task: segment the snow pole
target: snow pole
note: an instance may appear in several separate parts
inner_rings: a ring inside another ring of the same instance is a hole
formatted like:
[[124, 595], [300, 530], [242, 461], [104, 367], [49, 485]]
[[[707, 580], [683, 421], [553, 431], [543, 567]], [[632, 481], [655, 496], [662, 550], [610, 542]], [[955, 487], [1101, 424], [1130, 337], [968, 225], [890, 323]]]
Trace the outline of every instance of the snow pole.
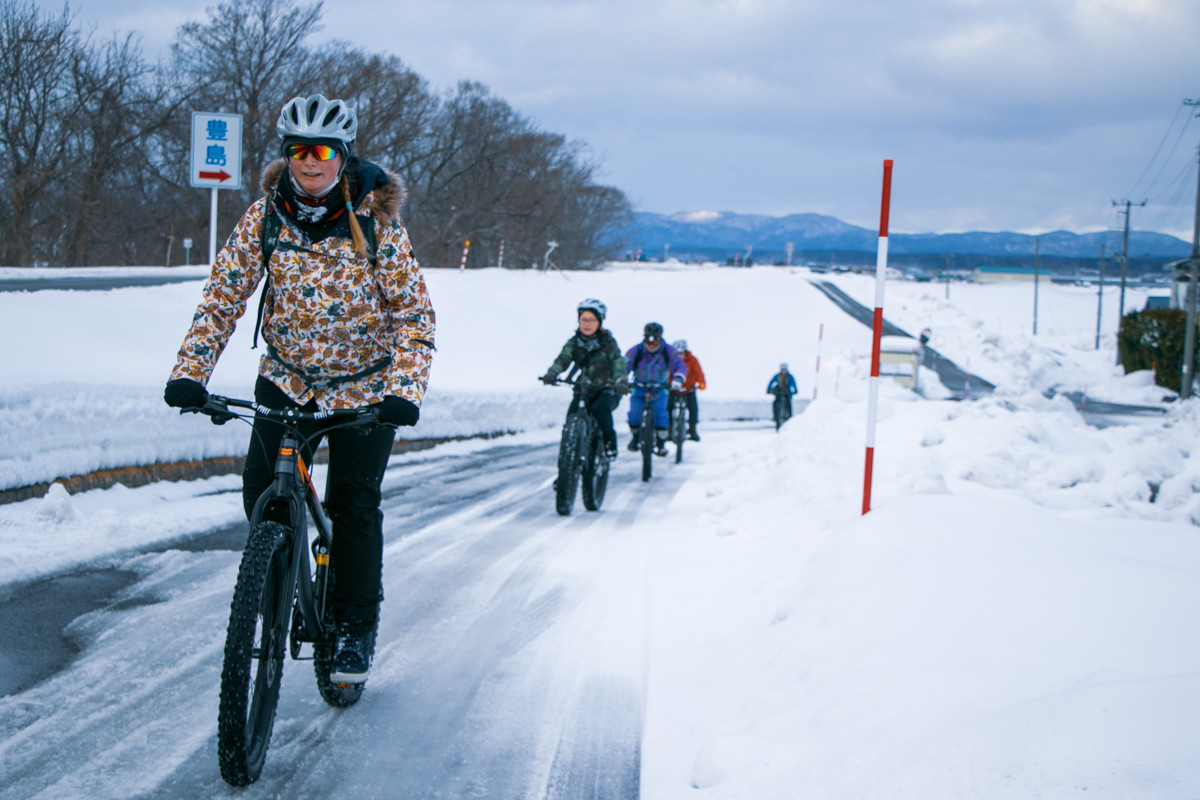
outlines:
[[470, 244], [470, 240], [465, 240], [465, 241], [460, 263], [460, 271], [465, 270], [465, 263], [467, 259], [468, 252]]
[[502, 270], [503, 266], [504, 240], [501, 240], [499, 244], [499, 251], [497, 268]]
[[814, 380], [812, 399], [816, 401], [818, 392], [818, 383], [820, 368], [820, 360], [821, 348], [823, 337], [823, 323], [819, 323], [818, 341]]
[[876, 285], [872, 332], [872, 349], [868, 399], [868, 414], [862, 509], [864, 515], [870, 511], [875, 437], [876, 413], [878, 398], [881, 338], [882, 334], [884, 289], [888, 249], [888, 225], [893, 161], [887, 158], [883, 163], [883, 180], [876, 271]]

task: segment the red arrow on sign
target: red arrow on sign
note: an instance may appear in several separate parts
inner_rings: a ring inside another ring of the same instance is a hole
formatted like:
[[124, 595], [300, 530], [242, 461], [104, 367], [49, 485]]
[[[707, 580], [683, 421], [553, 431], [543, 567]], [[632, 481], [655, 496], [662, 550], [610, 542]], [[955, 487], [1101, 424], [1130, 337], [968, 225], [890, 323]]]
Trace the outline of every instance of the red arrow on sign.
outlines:
[[223, 182], [233, 176], [222, 170], [218, 172], [199, 172], [198, 175], [200, 179], [215, 179]]

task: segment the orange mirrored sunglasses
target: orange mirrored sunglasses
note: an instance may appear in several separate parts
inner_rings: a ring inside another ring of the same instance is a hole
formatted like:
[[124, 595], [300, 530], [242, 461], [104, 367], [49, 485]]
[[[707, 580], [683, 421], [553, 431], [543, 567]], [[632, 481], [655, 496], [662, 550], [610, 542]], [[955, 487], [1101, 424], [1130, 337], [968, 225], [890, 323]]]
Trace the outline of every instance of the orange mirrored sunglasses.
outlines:
[[290, 158], [297, 160], [304, 160], [310, 153], [319, 161], [327, 161], [331, 160], [338, 155], [338, 151], [333, 147], [327, 145], [317, 144], [290, 144], [287, 149]]

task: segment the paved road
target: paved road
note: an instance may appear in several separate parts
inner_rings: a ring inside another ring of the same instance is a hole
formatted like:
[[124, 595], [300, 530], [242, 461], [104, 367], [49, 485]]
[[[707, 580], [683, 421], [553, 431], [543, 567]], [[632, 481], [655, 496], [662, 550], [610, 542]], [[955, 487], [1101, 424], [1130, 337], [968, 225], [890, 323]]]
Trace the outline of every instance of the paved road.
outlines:
[[[967, 399], [972, 396], [993, 393], [995, 385], [976, 375], [968, 373], [934, 349], [927, 346], [923, 350], [922, 365], [935, 371], [943, 384], [955, 399]], [[1163, 414], [1167, 410], [1162, 407], [1120, 404], [1087, 397], [1084, 393], [1071, 391], [1058, 393], [1068, 397], [1090, 424], [1100, 427], [1120, 423], [1122, 417], [1143, 417]], [[821, 291], [837, 306], [868, 327], [873, 327], [873, 309], [868, 309], [831, 282], [825, 281], [811, 281], [812, 285]], [[915, 339], [912, 335], [884, 319], [882, 336], [900, 336]], [[1052, 390], [1046, 396], [1051, 397], [1057, 393]]]
[[0, 279], [0, 291], [7, 292], [57, 290], [86, 290], [99, 291], [138, 286], [152, 286], [183, 282], [204, 280], [206, 276], [188, 275], [173, 276], [169, 275], [130, 275], [126, 276], [94, 276], [51, 277], [35, 279]]
[[551, 491], [558, 443], [517, 438], [478, 449], [435, 448], [390, 467], [384, 484], [385, 594], [379, 651], [364, 700], [348, 711], [329, 710], [318, 698], [306, 663], [287, 661], [279, 712], [263, 776], [248, 795], [225, 786], [217, 773], [215, 746], [216, 691], [229, 598], [245, 526], [196, 531], [191, 540], [122, 558], [131, 571], [59, 576], [16, 591], [0, 592], [5, 625], [39, 648], [62, 636], [71, 639], [0, 701], [0, 800], [45, 796], [175, 798], [180, 797], [524, 797], [637, 799], [640, 795], [640, 756], [646, 673], [648, 536], [690, 474], [689, 462], [657, 461], [652, 482], [642, 483], [636, 457], [617, 460], [602, 511], [557, 516]]
[[[979, 376], [969, 373], [934, 349], [926, 346], [923, 351], [921, 365], [935, 371], [944, 385], [955, 399], [968, 398], [973, 395], [988, 394], [995, 390], [995, 385]], [[809, 281], [840, 308], [868, 327], [873, 327], [874, 311], [859, 303], [830, 281]], [[884, 319], [882, 335], [907, 337], [916, 340], [914, 336]]]

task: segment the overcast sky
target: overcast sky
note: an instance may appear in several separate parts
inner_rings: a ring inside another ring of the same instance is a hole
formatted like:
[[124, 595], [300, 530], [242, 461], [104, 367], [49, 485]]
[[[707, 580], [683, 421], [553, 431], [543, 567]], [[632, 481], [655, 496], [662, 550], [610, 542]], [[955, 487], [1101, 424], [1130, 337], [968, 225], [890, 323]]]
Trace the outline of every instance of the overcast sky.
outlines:
[[[638, 210], [667, 213], [713, 209], [774, 215], [815, 211], [872, 228], [878, 224], [883, 159], [895, 160], [891, 226], [895, 232], [1101, 230], [1121, 225], [1114, 201], [1149, 202], [1132, 210], [1132, 226], [1192, 238], [1200, 122], [1182, 101], [1200, 98], [1200, 3], [1196, 0], [575, 0], [336, 0], [326, 3], [320, 39], [345, 39], [370, 52], [394, 53], [439, 90], [465, 78], [480, 81], [544, 129], [586, 142], [602, 167], [601, 181], [622, 188]], [[206, 19], [206, 4], [167, 0], [81, 0], [71, 4], [84, 23], [140, 33], [147, 56], [165, 53], [179, 23]]]

